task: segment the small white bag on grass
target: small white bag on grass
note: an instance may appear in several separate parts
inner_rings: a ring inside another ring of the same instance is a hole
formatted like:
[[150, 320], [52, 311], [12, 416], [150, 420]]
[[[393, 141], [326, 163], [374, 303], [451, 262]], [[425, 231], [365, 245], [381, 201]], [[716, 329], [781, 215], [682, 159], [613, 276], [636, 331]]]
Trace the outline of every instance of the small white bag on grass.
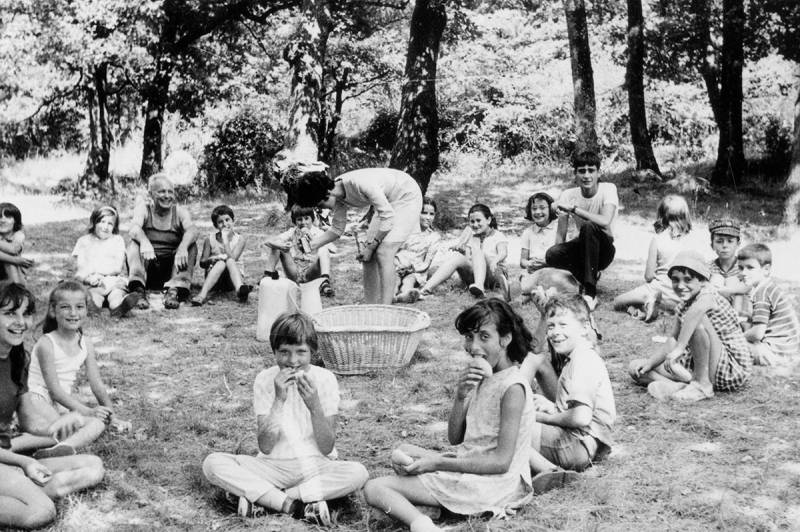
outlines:
[[299, 310], [309, 315], [313, 315], [322, 310], [322, 306], [319, 288], [324, 279], [322, 278], [298, 285], [289, 279], [282, 278], [277, 280], [266, 277], [259, 283], [258, 302], [257, 333], [256, 337], [257, 341], [268, 342], [271, 328], [277, 317], [284, 312], [295, 312]]

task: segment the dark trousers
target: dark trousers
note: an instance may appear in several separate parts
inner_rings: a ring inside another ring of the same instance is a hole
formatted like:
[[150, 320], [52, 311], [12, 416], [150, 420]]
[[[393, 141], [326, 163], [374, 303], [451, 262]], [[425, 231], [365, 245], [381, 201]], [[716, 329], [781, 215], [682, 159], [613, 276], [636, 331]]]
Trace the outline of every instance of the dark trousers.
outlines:
[[581, 228], [578, 237], [564, 243], [553, 246], [546, 253], [545, 259], [548, 266], [569, 271], [584, 285], [585, 293], [593, 298], [596, 294], [597, 279], [599, 272], [607, 268], [614, 259], [616, 250], [613, 243], [613, 238], [603, 231], [600, 226], [592, 222], [587, 222]]

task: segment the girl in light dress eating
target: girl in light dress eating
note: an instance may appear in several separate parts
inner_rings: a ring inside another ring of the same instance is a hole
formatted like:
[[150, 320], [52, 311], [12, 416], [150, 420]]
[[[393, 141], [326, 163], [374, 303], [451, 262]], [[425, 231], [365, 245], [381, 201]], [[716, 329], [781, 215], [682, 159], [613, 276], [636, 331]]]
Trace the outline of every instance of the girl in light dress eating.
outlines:
[[531, 437], [535, 416], [531, 388], [518, 367], [531, 350], [532, 335], [520, 318], [505, 301], [494, 298], [478, 303], [460, 313], [455, 322], [456, 328], [463, 337], [465, 350], [472, 359], [460, 373], [453, 405], [448, 422], [448, 438], [450, 443], [457, 446], [456, 452], [442, 454], [404, 443], [392, 455], [393, 467], [398, 474], [369, 480], [363, 490], [368, 503], [406, 524], [414, 532], [429, 532], [442, 530], [414, 506], [419, 505], [445, 508], [454, 513], [467, 515], [491, 512], [498, 516], [510, 514], [528, 502], [532, 495], [530, 469], [528, 465]]

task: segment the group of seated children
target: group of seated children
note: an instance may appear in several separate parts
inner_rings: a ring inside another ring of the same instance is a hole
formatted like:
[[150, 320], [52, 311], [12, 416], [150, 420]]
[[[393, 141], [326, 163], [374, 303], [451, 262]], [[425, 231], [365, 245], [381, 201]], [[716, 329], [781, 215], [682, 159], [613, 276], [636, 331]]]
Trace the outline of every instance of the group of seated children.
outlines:
[[545, 305], [548, 338], [556, 351], [569, 360], [556, 380], [554, 371], [535, 373], [555, 381], [538, 384], [550, 397], [533, 394], [529, 377], [519, 365], [532, 354], [532, 335], [521, 318], [506, 302], [496, 298], [482, 300], [459, 314], [455, 322], [470, 360], [460, 373], [448, 425], [448, 439], [456, 451], [439, 453], [409, 444], [400, 445], [389, 457], [396, 475], [371, 479], [362, 464], [336, 460], [335, 435], [339, 401], [338, 384], [332, 372], [310, 364], [317, 351], [317, 335], [312, 321], [304, 314], [283, 314], [272, 324], [269, 340], [278, 365], [261, 371], [253, 384], [259, 453], [256, 457], [212, 452], [202, 464], [207, 480], [226, 491], [229, 498], [238, 502], [238, 515], [254, 517], [268, 510], [285, 513], [326, 526], [332, 524], [326, 501], [363, 489], [367, 503], [405, 523], [414, 532], [440, 530], [417, 506], [439, 507], [463, 515], [491, 512], [498, 516], [509, 515], [526, 504], [532, 495], [575, 481], [579, 472], [610, 451], [616, 411], [610, 381], [604, 363], [593, 349], [588, 303], [578, 294], [552, 297]]
[[[98, 484], [104, 477], [103, 463], [97, 456], [78, 454], [76, 450], [91, 444], [109, 425], [120, 431], [131, 430], [131, 424], [118, 418], [100, 376], [91, 339], [82, 332], [92, 296], [80, 282], [63, 281], [51, 292], [42, 335], [37, 342], [30, 360], [23, 344], [26, 333], [31, 329], [36, 297], [21, 284], [2, 280], [0, 284], [0, 525], [26, 529], [39, 528], [55, 519], [56, 511], [53, 500]], [[87, 378], [99, 406], [89, 407], [72, 393], [77, 373], [81, 366], [85, 366]], [[11, 427], [15, 413], [19, 417], [18, 433]]]
[[[648, 392], [655, 397], [691, 402], [713, 397], [716, 391], [733, 391], [742, 387], [748, 379], [753, 364], [772, 365], [784, 363], [800, 349], [800, 323], [788, 297], [770, 278], [772, 255], [767, 245], [756, 243], [739, 248], [741, 230], [736, 222], [729, 219], [715, 220], [710, 225], [711, 245], [717, 255], [716, 259], [706, 263], [698, 252], [681, 248], [676, 242], [691, 229], [685, 199], [669, 195], [659, 205], [659, 218], [655, 225], [657, 233], [651, 244], [645, 275], [649, 284], [617, 297], [614, 308], [621, 310], [629, 305], [629, 313], [647, 321], [653, 320], [662, 304], [668, 309], [667, 296], [677, 299], [675, 326], [664, 347], [649, 358], [631, 361], [629, 372], [635, 383], [647, 386]], [[663, 276], [670, 281], [669, 290]], [[661, 237], [668, 232], [669, 238]]]

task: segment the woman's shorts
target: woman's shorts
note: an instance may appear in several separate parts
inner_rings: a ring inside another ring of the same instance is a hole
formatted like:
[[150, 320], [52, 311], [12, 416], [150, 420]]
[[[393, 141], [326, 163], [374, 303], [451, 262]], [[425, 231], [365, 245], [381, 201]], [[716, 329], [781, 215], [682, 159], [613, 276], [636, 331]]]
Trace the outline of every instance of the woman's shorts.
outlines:
[[598, 445], [597, 440], [588, 435], [582, 438], [567, 430], [557, 426], [543, 424], [541, 433], [540, 454], [549, 461], [567, 470], [581, 471], [589, 467], [597, 451]]

